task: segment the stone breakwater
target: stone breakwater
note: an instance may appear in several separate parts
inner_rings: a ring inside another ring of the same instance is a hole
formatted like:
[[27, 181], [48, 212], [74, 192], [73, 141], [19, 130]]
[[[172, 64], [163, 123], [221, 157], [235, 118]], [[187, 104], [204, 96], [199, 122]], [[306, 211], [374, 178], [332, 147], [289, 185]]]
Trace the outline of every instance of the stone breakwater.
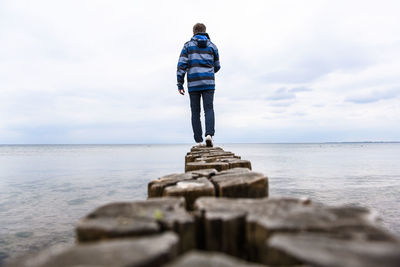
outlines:
[[365, 208], [346, 206], [328, 206], [305, 199], [286, 197], [268, 197], [268, 178], [262, 174], [251, 170], [251, 163], [232, 153], [219, 148], [193, 147], [185, 158], [185, 173], [170, 174], [151, 181], [148, 185], [148, 199], [141, 201], [112, 203], [99, 207], [80, 220], [76, 227], [77, 244], [71, 247], [53, 247], [35, 255], [26, 256], [9, 263], [7, 266], [30, 266], [35, 267], [60, 266], [215, 266], [388, 266], [400, 266], [400, 241], [381, 227], [374, 213]]

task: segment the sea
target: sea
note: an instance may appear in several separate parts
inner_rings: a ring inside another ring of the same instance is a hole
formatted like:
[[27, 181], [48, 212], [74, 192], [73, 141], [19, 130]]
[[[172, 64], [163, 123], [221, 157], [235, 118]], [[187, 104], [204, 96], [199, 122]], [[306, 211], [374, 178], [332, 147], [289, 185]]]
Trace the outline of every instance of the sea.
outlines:
[[[74, 227], [79, 219], [100, 205], [115, 201], [130, 201], [147, 199], [147, 182], [167, 174], [184, 172], [184, 155], [191, 149], [191, 144], [163, 145], [0, 145], [0, 266], [5, 260], [29, 253], [33, 253], [53, 245], [73, 245], [75, 236]], [[227, 151], [231, 151], [243, 158], [251, 161], [253, 170], [264, 173], [269, 179], [270, 196], [287, 196], [309, 198], [313, 201], [333, 205], [354, 205], [367, 207], [377, 212], [384, 227], [395, 235], [400, 236], [400, 143], [313, 143], [311, 144], [217, 144]]]

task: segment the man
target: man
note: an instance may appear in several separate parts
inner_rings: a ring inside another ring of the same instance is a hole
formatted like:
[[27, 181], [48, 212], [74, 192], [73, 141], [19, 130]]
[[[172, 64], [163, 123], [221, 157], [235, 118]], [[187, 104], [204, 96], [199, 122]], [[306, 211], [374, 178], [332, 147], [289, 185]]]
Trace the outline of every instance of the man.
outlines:
[[206, 26], [201, 23], [196, 23], [193, 28], [193, 36], [190, 41], [185, 43], [180, 55], [177, 70], [178, 89], [180, 94], [184, 95], [185, 91], [183, 87], [185, 74], [187, 73], [188, 90], [190, 95], [191, 117], [192, 126], [196, 143], [201, 146], [203, 141], [200, 114], [201, 109], [200, 104], [200, 99], [202, 98], [205, 117], [205, 128], [206, 145], [211, 148], [213, 145], [212, 137], [215, 133], [214, 126], [215, 122], [214, 117], [213, 102], [215, 87], [214, 75], [220, 68], [218, 49], [210, 40], [209, 36], [206, 32]]

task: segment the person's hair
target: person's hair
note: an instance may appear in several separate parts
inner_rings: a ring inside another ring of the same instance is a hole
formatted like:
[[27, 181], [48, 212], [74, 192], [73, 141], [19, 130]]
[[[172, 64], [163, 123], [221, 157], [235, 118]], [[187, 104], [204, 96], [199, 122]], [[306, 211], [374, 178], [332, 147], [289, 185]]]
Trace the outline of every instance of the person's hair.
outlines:
[[201, 33], [205, 33], [206, 31], [206, 26], [202, 23], [196, 23], [193, 27], [193, 34]]

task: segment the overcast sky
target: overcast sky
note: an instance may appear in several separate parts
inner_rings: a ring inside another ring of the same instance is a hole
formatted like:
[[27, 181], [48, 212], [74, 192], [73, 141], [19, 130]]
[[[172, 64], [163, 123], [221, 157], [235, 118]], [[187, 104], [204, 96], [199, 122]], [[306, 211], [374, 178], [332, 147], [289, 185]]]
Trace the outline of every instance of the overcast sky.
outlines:
[[344, 1], [338, 0], [294, 1], [160, 1], [38, 0], [32, 1], [0, 0], [0, 144], [23, 143], [192, 143], [189, 97], [178, 95], [176, 84], [176, 66], [183, 44], [191, 38], [193, 25], [198, 22], [205, 23], [211, 39], [219, 48], [222, 69], [216, 76], [215, 108], [216, 118], [216, 142], [316, 142], [339, 141], [400, 141], [400, 5], [398, 1]]

